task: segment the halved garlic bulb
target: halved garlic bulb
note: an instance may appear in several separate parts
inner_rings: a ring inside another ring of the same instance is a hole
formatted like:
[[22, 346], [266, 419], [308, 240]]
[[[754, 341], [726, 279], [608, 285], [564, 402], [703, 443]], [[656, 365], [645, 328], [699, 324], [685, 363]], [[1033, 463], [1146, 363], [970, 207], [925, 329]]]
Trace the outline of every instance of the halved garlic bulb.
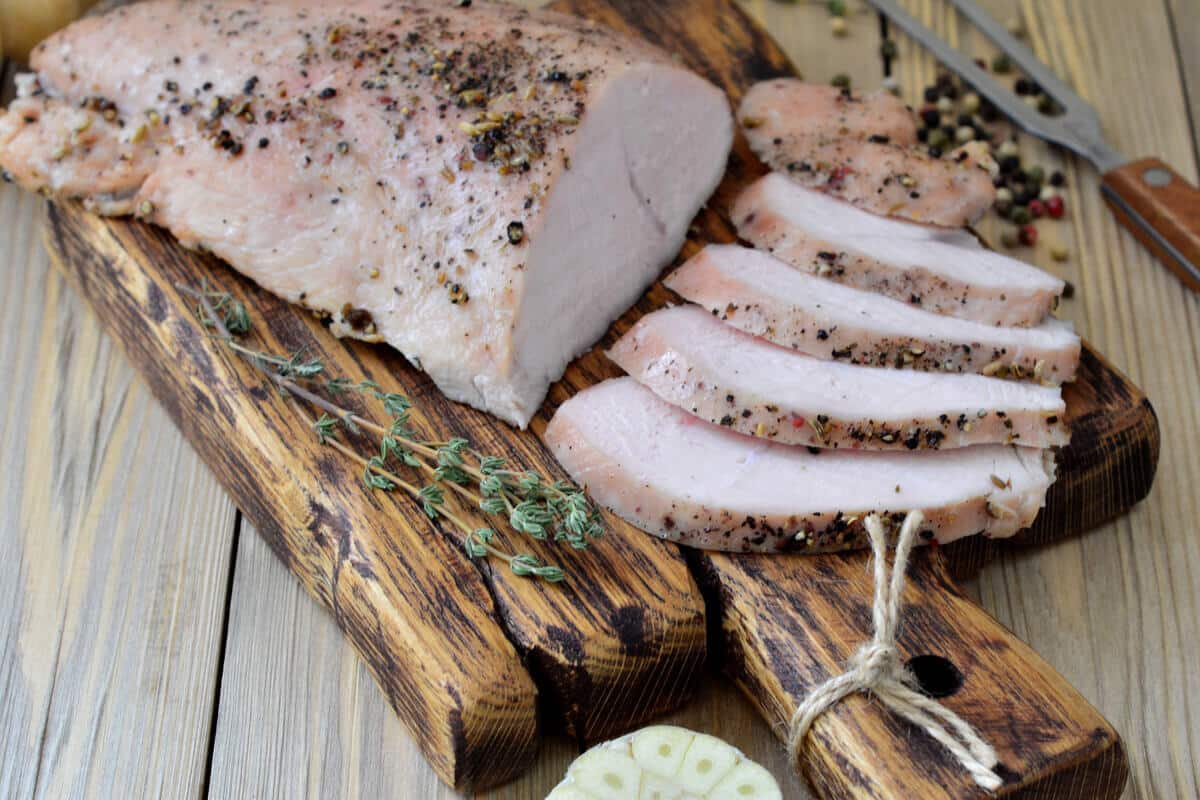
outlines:
[[672, 726], [659, 725], [646, 728], [615, 740], [597, 745], [580, 756], [569, 768], [563, 781], [547, 796], [547, 800], [782, 800], [780, 787], [767, 770], [747, 758], [734, 747], [715, 737]]

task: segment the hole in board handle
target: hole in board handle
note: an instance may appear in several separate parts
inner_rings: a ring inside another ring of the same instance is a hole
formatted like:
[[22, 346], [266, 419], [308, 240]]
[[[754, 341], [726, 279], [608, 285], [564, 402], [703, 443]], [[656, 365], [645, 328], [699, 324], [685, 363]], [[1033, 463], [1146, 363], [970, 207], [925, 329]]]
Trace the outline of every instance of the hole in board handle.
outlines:
[[954, 695], [962, 686], [965, 677], [950, 660], [938, 655], [927, 654], [913, 657], [907, 661], [905, 666], [914, 676], [921, 691], [928, 696], [937, 699]]

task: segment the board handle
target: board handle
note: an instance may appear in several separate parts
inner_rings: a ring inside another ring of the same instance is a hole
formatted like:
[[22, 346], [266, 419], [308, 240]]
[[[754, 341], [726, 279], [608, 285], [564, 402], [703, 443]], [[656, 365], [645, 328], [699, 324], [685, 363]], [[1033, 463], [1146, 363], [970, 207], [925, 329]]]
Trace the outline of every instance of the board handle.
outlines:
[[[1047, 663], [987, 613], [964, 596], [952, 582], [938, 548], [921, 548], [911, 556], [897, 647], [923, 689], [968, 722], [997, 751], [1002, 787], [993, 794], [981, 789], [943, 746], [863, 693], [849, 696], [817, 718], [805, 741], [797, 767], [820, 798], [929, 798], [1038, 797], [1118, 798], [1128, 777], [1128, 765], [1119, 736], [1103, 717]], [[812, 689], [845, 670], [849, 657], [872, 636], [872, 573], [867, 553], [818, 556], [740, 555], [706, 552], [695, 555], [705, 590], [721, 608], [724, 669], [758, 709], [780, 739], [786, 741], [792, 712]]]
[[1200, 292], [1200, 191], [1158, 158], [1144, 158], [1121, 166], [1104, 174], [1102, 182], [1102, 193], [1118, 220], [1177, 274], [1189, 289]]

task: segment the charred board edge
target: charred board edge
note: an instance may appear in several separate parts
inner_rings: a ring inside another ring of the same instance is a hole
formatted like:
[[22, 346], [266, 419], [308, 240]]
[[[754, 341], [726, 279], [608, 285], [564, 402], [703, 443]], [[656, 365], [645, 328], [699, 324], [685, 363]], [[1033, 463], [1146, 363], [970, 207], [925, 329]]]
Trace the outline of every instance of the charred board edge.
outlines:
[[[698, 588], [678, 548], [646, 536], [608, 514], [608, 535], [585, 553], [569, 553], [577, 579], [559, 586], [517, 577], [508, 570], [472, 560], [469, 568], [480, 571], [489, 593], [489, 606], [539, 687], [541, 721], [583, 743], [604, 739], [683, 705], [696, 690], [696, 678], [707, 660], [706, 612]], [[214, 260], [184, 251], [165, 233], [136, 223], [96, 218], [71, 203], [47, 207], [51, 234], [47, 244], [63, 271], [92, 269], [76, 262], [84, 243], [71, 250], [63, 240], [68, 229], [101, 252], [118, 239], [121, 254], [140, 264], [170, 263], [192, 283], [207, 277], [214, 285], [241, 290], [255, 317], [290, 349], [303, 344], [337, 366], [358, 370], [383, 385], [403, 371], [407, 382], [402, 386], [441, 427], [438, 438], [461, 434], [520, 463], [546, 470], [554, 478], [566, 477], [537, 439], [527, 435], [513, 436], [500, 423], [476, 424], [484, 415], [450, 402], [395, 354], [380, 348], [336, 342], [311, 322], [308, 314], [264, 293]], [[223, 482], [287, 566], [297, 571], [287, 538], [273, 535], [285, 510], [266, 507], [264, 496], [247, 485], [238, 490], [226, 477]], [[213, 469], [220, 474], [203, 427], [189, 426], [179, 406], [187, 404], [188, 390], [180, 384], [156, 390], [156, 395]], [[161, 268], [150, 267], [145, 278], [159, 299], [147, 313], [151, 319], [169, 313], [188, 315]], [[558, 558], [561, 548], [530, 541], [521, 546], [543, 558]], [[131, 358], [152, 386], [163, 363], [144, 363], [135, 352]], [[81, 292], [105, 321], [110, 313], [82, 286]], [[243, 381], [229, 391], [255, 392], [256, 383]], [[190, 373], [185, 362], [168, 367]], [[428, 520], [418, 519], [417, 530], [429, 528]], [[385, 687], [389, 679], [373, 664]], [[232, 437], [233, 448], [248, 446]], [[364, 654], [369, 644], [356, 642]], [[457, 550], [457, 539], [445, 533]], [[204, 358], [219, 358], [212, 350]]]
[[[708, 33], [717, 32], [724, 59], [710, 59], [711, 68], [702, 70], [711, 78], [727, 86], [734, 80], [743, 82], [776, 74], [788, 74], [792, 68], [771, 40], [738, 9], [730, 3], [717, 3], [706, 0], [685, 9], [678, 1], [657, 4], [641, 25], [647, 37], [687, 56], [688, 37], [697, 35], [681, 24], [682, 15], [691, 14], [710, 15], [702, 7], [707, 5], [720, 21], [720, 25], [712, 25]], [[647, 12], [643, 3], [633, 7], [625, 0], [607, 3], [575, 2], [571, 6], [589, 16], [598, 17], [617, 28], [623, 26], [612, 18], [632, 11], [640, 15]], [[729, 225], [720, 214], [710, 214], [707, 223], [709, 238], [728, 241], [732, 235]], [[745, 159], [744, 152], [734, 152], [733, 168], [744, 176], [756, 168], [752, 160]], [[720, 190], [714, 204], [719, 207], [725, 205], [730, 198], [728, 185]], [[1066, 535], [1069, 531], [1061, 528], [1047, 531], [1047, 536]], [[568, 665], [567, 678], [560, 683], [569, 688], [572, 674]], [[1146, 453], [1152, 455], [1158, 453], [1156, 440]], [[746, 53], [746, 31], [750, 31], [750, 53]], [[1148, 470], [1142, 470], [1140, 474], [1153, 476], [1152, 463]], [[1150, 408], [1144, 403], [1143, 419]], [[557, 654], [553, 664], [570, 663], [558, 660]], [[563, 689], [564, 695], [578, 689]], [[1129, 484], [1135, 487], [1129, 494], [1136, 495], [1136, 484]], [[540, 669], [530, 659], [530, 667]], [[625, 11], [613, 10], [617, 6], [623, 7]], [[545, 653], [554, 653], [553, 648], [548, 648]], [[711, 44], [705, 53], [711, 53]]]
[[[113, 235], [98, 241], [94, 229], [79, 230], [80, 211], [73, 216], [48, 203], [43, 234], [52, 263], [92, 308], [165, 409], [283, 563], [299, 578], [306, 591], [330, 611], [381, 685], [390, 702], [442, 780], [459, 788], [480, 788], [507, 782], [529, 768], [538, 750], [537, 692], [532, 680], [486, 602], [487, 590], [466, 558], [448, 545], [430, 557], [456, 562], [453, 576], [433, 576], [439, 583], [425, 588], [438, 597], [438, 607], [458, 625], [491, 626], [480, 635], [493, 645], [488, 653], [470, 653], [471, 663], [448, 650], [433, 657], [420, 632], [393, 622], [404, 617], [402, 597], [390, 596], [372, 570], [384, 568], [377, 562], [369, 569], [357, 568], [344, 521], [316, 495], [296, 509], [291, 525], [272, 508], [260, 483], [264, 465], [220, 445], [222, 436], [234, 433], [236, 409], [218, 397], [232, 392], [225, 369], [215, 358], [192, 362], [189, 375], [161, 366], [181, 356], [166, 350], [167, 345], [189, 347], [174, 335], [180, 330], [203, 336], [190, 320], [173, 316], [160, 287], [143, 273], [148, 291], [144, 306], [120, 278], [139, 269], [137, 261]], [[405, 579], [431, 574], [419, 561], [408, 561], [397, 546], [389, 549]], [[438, 676], [427, 675], [431, 663], [446, 670]], [[292, 477], [286, 469], [273, 476], [283, 483]], [[335, 555], [326, 559], [312, 555], [333, 550]], [[205, 381], [204, 389], [193, 389], [195, 378]], [[200, 401], [203, 392], [217, 399]], [[214, 436], [211, 427], [226, 429]]]
[[[1081, 535], [1121, 515], [1146, 498], [1152, 487], [1159, 459], [1161, 435], [1157, 416], [1150, 401], [1101, 355], [1085, 343], [1080, 372], [1080, 384], [1067, 387], [1068, 413], [1079, 417], [1072, 421], [1072, 442], [1058, 453], [1058, 478], [1047, 494], [1046, 504], [1031, 527], [1008, 539], [964, 538], [942, 548], [952, 575], [959, 581], [975, 575], [983, 565], [1006, 550], [1021, 550], [1048, 545], [1064, 538]], [[1095, 397], [1082, 399], [1078, 396], [1084, 384]]]
[[[930, 607], [957, 597], [944, 558], [954, 561], [957, 574], [968, 574], [1006, 547], [1032, 545], [1079, 533], [1127, 509], [1147, 494], [1157, 465], [1159, 429], [1146, 397], [1085, 344], [1079, 385], [1067, 389], [1068, 416], [1074, 416], [1074, 443], [1059, 453], [1060, 478], [1034, 528], [1005, 543], [972, 536], [956, 546], [923, 552], [938, 579], [919, 569], [909, 581], [915, 590], [931, 598]], [[773, 558], [692, 552], [688, 557], [707, 599], [714, 654], [782, 739], [792, 698], [771, 697], [773, 688], [813, 640], [809, 631], [790, 630], [771, 641], [755, 638], [752, 627], [786, 613], [796, 597], [809, 597], [812, 604], [835, 604], [840, 585], [867, 573], [867, 557], [861, 553], [842, 556], [786, 556], [774, 563], [769, 580], [755, 571], [756, 559]], [[770, 38], [739, 9], [717, 1], [659, 3], [649, 15], [633, 0], [567, 0], [556, 5], [660, 43], [723, 87], [735, 102], [752, 81], [795, 73], [787, 59]], [[1128, 767], [1116, 731], [1048, 666], [983, 612], [960, 599], [975, 621], [983, 620], [996, 629], [1002, 646], [1036, 660], [1045, 677], [1078, 714], [1066, 727], [1074, 738], [1075, 750], [1026, 764], [1024, 775], [1010, 775], [1006, 795], [1040, 794], [1069, 780], [1097, 787], [1096, 796], [1115, 796], [1122, 790]], [[737, 240], [725, 213], [738, 188], [763, 171], [739, 135], [730, 162], [730, 173], [698, 222], [699, 238], [727, 242]], [[872, 789], [845, 756], [846, 748], [822, 742], [820, 770], [805, 769], [806, 776], [824, 797], [857, 796]], [[822, 626], [800, 613], [838, 652], [826, 660], [824, 672], [795, 687], [798, 696], [841, 668], [855, 643], [869, 639], [869, 612], [861, 607], [852, 627]], [[580, 360], [550, 395], [545, 416], [572, 393], [616, 372], [595, 353]], [[859, 744], [878, 734], [902, 749], [917, 740], [893, 720], [876, 715], [848, 735]], [[687, 16], [720, 19], [717, 52], [679, 22]], [[619, 334], [633, 318], [661, 304], [663, 292], [657, 286], [635, 311], [615, 327]], [[952, 768], [943, 777], [970, 797], [972, 786], [961, 786], [961, 772]], [[740, 610], [731, 587], [749, 587]], [[906, 774], [912, 763], [899, 758], [888, 761]], [[926, 751], [923, 757], [936, 761], [945, 754]], [[953, 620], [933, 615], [936, 622], [952, 626]], [[773, 648], [781, 659], [767, 658]], [[859, 587], [868, 599], [870, 587]], [[684, 253], [697, 248], [693, 240]]]
[[[820, 717], [806, 741], [798, 768], [819, 796], [828, 798], [873, 797], [1053, 797], [1063, 787], [1081, 787], [1070, 796], [1116, 799], [1123, 789], [1129, 768], [1119, 736], [1094, 708], [1041, 658], [956, 589], [938, 550], [924, 549], [915, 554], [905, 595], [906, 609], [898, 645], [903, 658], [924, 654], [947, 655], [964, 677], [962, 691], [943, 701], [976, 727], [1000, 752], [1003, 787], [994, 796], [981, 790], [938, 743], [863, 695], [853, 695]], [[692, 557], [706, 595], [723, 616], [714, 633], [721, 640], [724, 670], [784, 742], [789, 720], [800, 698], [822, 680], [840, 673], [857, 644], [870, 640], [870, 573], [854, 554], [816, 559], [805, 556], [741, 556], [698, 552]], [[764, 617], [759, 586], [772, 585], [774, 615]], [[808, 593], [795, 592], [804, 583]]]

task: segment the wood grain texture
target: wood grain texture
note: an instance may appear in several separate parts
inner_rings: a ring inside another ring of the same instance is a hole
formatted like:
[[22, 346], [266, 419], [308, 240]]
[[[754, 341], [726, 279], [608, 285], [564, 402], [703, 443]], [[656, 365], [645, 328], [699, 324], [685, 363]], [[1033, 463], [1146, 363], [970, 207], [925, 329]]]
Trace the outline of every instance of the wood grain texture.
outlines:
[[[415, 798], [441, 800], [466, 797], [438, 781], [413, 740], [390, 709], [383, 694], [332, 618], [306, 596], [302, 588], [249, 525], [240, 533], [230, 608], [229, 631], [209, 791], [210, 798]], [[786, 756], [770, 736], [754, 736], [763, 723], [729, 683], [703, 679], [696, 700], [667, 718], [674, 723], [708, 731], [741, 744], [748, 755], [778, 774], [788, 799], [806, 796], [798, 777], [789, 772]], [[541, 800], [560, 780], [579, 749], [563, 737], [548, 737], [533, 769], [502, 788], [468, 796], [489, 800]]]
[[1195, 46], [1200, 39], [1200, 0], [1166, 0], [1167, 26], [1170, 30], [1179, 67], [1180, 81], [1186, 104], [1186, 120], [1193, 136], [1193, 157], [1200, 161], [1200, 138], [1197, 134], [1197, 125], [1200, 118], [1200, 47]]
[[[314, 442], [287, 436], [289, 410], [262, 393], [258, 377], [232, 366], [200, 332], [175, 284], [232, 284], [261, 320], [256, 347], [277, 353], [303, 348], [352, 381], [368, 378], [412, 396], [425, 413], [421, 423], [434, 440], [465, 433], [486, 449], [553, 473], [557, 470], [534, 440], [442, 399], [425, 379], [386, 351], [330, 341], [314, 320], [232, 277], [223, 278], [214, 262], [183, 252], [164, 235], [133, 223], [98, 220], [67, 204], [49, 207], [50, 242], [62, 265], [108, 323], [131, 343], [133, 357], [179, 422], [280, 556], [332, 610], [365, 656], [444, 779], [456, 786], [489, 785], [522, 768], [532, 746], [531, 692], [503, 680], [521, 672], [500, 642], [477, 648], [467, 666], [452, 657], [451, 691], [419, 669], [416, 653], [431, 643], [450, 651], [494, 612], [487, 595], [467, 582], [461, 596], [421, 604], [394, 576], [415, 574], [426, 595], [463, 574], [462, 558], [446, 540], [434, 559], [417, 555], [427, 523], [416, 508], [388, 497], [362, 501], [362, 489]], [[634, 726], [683, 699], [703, 655], [703, 613], [678, 551], [615, 522], [621, 548], [596, 548], [572, 558], [568, 569], [581, 578], [563, 589], [516, 579], [507, 571], [484, 567], [498, 613], [567, 731], [581, 741]], [[734, 6], [726, 2], [644, 4], [578, 1], [561, 5], [659, 42], [727, 89], [735, 103], [751, 82], [792, 70], [784, 54]], [[1125, 402], [1128, 408], [1073, 408], [1077, 452], [1085, 452], [1118, 425], [1148, 414], [1148, 405], [1094, 357], [1095, 382], [1118, 387], [1077, 397]], [[696, 225], [697, 240], [731, 240], [726, 208], [739, 189], [763, 170], [739, 140], [726, 181]], [[569, 369], [532, 427], [539, 433], [562, 397], [594, 383], [614, 370], [596, 351]], [[1067, 492], [1108, 475], [1109, 460], [1064, 473], [1058, 491]], [[852, 578], [863, 570], [865, 555], [806, 564]], [[851, 791], [858, 783], [852, 765], [838, 759], [841, 768], [822, 785]], [[779, 590], [812, 591], [812, 585], [798, 568], [780, 573]], [[710, 573], [737, 583], [745, 575], [738, 559], [715, 561]], [[746, 668], [743, 688], [752, 693], [776, 681], [775, 673]], [[657, 286], [617, 328], [625, 327], [638, 312], [667, 303], [669, 293]], [[1152, 475], [1156, 444], [1121, 451], [1117, 457], [1150, 456], [1137, 470]], [[1111, 514], [1141, 496], [1108, 493], [1114, 505], [1097, 508]], [[455, 715], [474, 712], [481, 721], [463, 737]], [[1013, 783], [1036, 777], [1033, 766], [1014, 762]], [[1078, 532], [1049, 514], [1051, 536]], [[781, 645], [798, 652], [808, 643], [800, 636]], [[768, 617], [782, 611], [764, 600], [758, 612]], [[444, 639], [427, 619], [443, 614]], [[696, 18], [712, 22], [713, 28], [689, 28]], [[167, 357], [181, 349], [194, 364]], [[763, 646], [748, 636], [739, 650]], [[504, 758], [505, 746], [521, 752], [517, 758]], [[1079, 525], [1090, 524], [1086, 514], [1069, 518]], [[886, 719], [876, 715], [870, 725], [886, 727]], [[863, 638], [856, 631], [844, 651]], [[527, 728], [511, 721], [523, 714]]]
[[1189, 183], [1160, 159], [1151, 157], [1134, 160], [1106, 173], [1101, 182], [1106, 200], [1117, 219], [1146, 247], [1180, 278], [1183, 284], [1194, 291], [1200, 291], [1200, 189]]
[[[996, 749], [1003, 785], [993, 796], [1054, 797], [1054, 787], [1072, 786], [1074, 797], [1116, 798], [1124, 787], [1128, 770], [1119, 737], [1109, 724], [1051, 667], [955, 587], [938, 552], [927, 549], [914, 554], [904, 595], [903, 623], [897, 645], [902, 661], [919, 656], [944, 657], [963, 676], [962, 685], [941, 702], [964, 718]], [[697, 553], [695, 559], [721, 612], [726, 672], [743, 690], [782, 740], [787, 740], [791, 716], [804, 697], [826, 679], [841, 672], [858, 644], [871, 639], [872, 576], [856, 557], [755, 556]], [[981, 798], [989, 796], [940, 745], [865, 695], [855, 694], [820, 716], [805, 740], [799, 766], [819, 796], [830, 798]]]
[[[303, 589], [248, 523], [240, 533], [230, 606], [229, 628], [209, 791], [212, 798], [419, 798], [433, 800], [462, 796], [439, 780], [427, 766], [420, 749], [388, 705], [387, 698], [328, 613], [306, 596]], [[564, 740], [559, 739], [544, 748], [537, 766], [524, 780], [553, 786], [574, 751]], [[477, 795], [481, 797], [512, 797], [507, 789]]]
[[[1020, 136], [1022, 157], [1065, 173], [1067, 215], [1062, 222], [1042, 222], [1040, 245], [1017, 253], [1073, 282], [1077, 292], [1060, 310], [1153, 400], [1163, 434], [1160, 468], [1150, 497], [1127, 515], [1084, 536], [1027, 551], [1006, 551], [967, 586], [981, 603], [1046, 658], [1094, 703], [1123, 735], [1132, 773], [1127, 798], [1192, 798], [1200, 795], [1200, 677], [1183, 666], [1200, 637], [1200, 543], [1188, 523], [1200, 510], [1195, 489], [1200, 480], [1200, 407], [1195, 398], [1200, 379], [1200, 305], [1166, 269], [1118, 225], [1101, 199], [1098, 173], [1089, 165], [1028, 136]], [[1153, 152], [1195, 183], [1198, 133], [1188, 122], [1186, 97], [1177, 75], [1197, 63], [1196, 36], [1200, 5], [1193, 0], [1174, 2], [1169, 16], [1163, 3], [1128, 4], [1107, 0], [1057, 0], [1051, 3], [987, 0], [983, 3], [997, 19], [1022, 19], [1030, 47], [1097, 109], [1110, 144], [1129, 154]], [[988, 58], [994, 49], [939, 0], [905, 0], [906, 7], [968, 51]], [[934, 61], [903, 37], [898, 35], [906, 96], [913, 99], [934, 75]], [[1049, 249], [1061, 243], [1072, 253], [1066, 263], [1053, 260]], [[1172, 18], [1183, 59], [1172, 48]]]
[[141, 371], [153, 393], [281, 559], [346, 630], [439, 775], [452, 786], [475, 786], [501, 782], [526, 769], [537, 749], [536, 689], [518, 654], [496, 620], [492, 598], [481, 576], [453, 541], [429, 534], [414, 504], [390, 495], [365, 492], [354, 471], [307, 435], [297, 435], [295, 412], [249, 367], [217, 348], [175, 285], [223, 285], [245, 296], [257, 319], [270, 321], [255, 328], [260, 348], [287, 353], [304, 346], [355, 382], [370, 378], [391, 389], [386, 369], [369, 352], [361, 364], [343, 348], [336, 362], [330, 350], [339, 344], [315, 335], [321, 326], [226, 273], [221, 265], [184, 252], [163, 233], [146, 227], [106, 221], [73, 208], [47, 205], [46, 234], [55, 263], [90, 304]]
[[[1128, 796], [1192, 798], [1198, 795], [1197, 673], [1189, 667], [1200, 611], [1196, 539], [1182, 522], [1196, 517], [1198, 425], [1194, 389], [1200, 381], [1197, 308], [1170, 285], [1176, 280], [1117, 230], [1098, 200], [1094, 172], [1025, 137], [1021, 149], [1045, 164], [1063, 164], [1069, 180], [1067, 221], [1042, 230], [1043, 246], [1021, 253], [1073, 282], [1079, 290], [1063, 309], [1093, 341], [1144, 386], [1154, 400], [1167, 435], [1160, 474], [1150, 502], [1084, 538], [1019, 552], [1005, 551], [969, 585], [974, 594], [1092, 698], [1128, 737], [1134, 777]], [[1189, 131], [1175, 75], [1180, 66], [1164, 45], [1171, 33], [1160, 5], [1081, 1], [1027, 6], [1035, 49], [1092, 96], [1115, 143], [1132, 152], [1156, 151], [1193, 180], [1196, 139]], [[822, 4], [794, 5], [767, 0], [749, 0], [742, 5], [765, 23], [809, 77], [821, 80], [843, 71], [868, 88], [873, 62], [864, 43], [876, 34], [876, 20], [863, 12], [852, 15], [849, 39], [832, 40]], [[673, 719], [729, 738], [787, 781], [785, 758], [766, 726], [754, 720], [744, 700], [709, 682], [696, 701]], [[362, 762], [394, 775], [390, 759], [406, 736], [393, 722], [391, 738], [326, 745], [316, 758], [352, 762], [374, 747], [376, 755]], [[499, 796], [540, 799], [570, 756], [552, 747], [539, 760], [540, 768]], [[414, 757], [399, 761], [403, 775], [383, 785], [411, 797], [436, 784], [427, 766]], [[4, 315], [5, 345], [17, 340], [14, 331], [40, 330], [47, 312], [22, 302]], [[932, 75], [932, 64], [901, 41], [902, 54], [896, 66], [907, 94], [920, 91], [919, 75]], [[264, 712], [256, 728], [234, 732], [239, 742], [269, 741], [281, 748], [293, 737]], [[1191, 45], [1200, 12], [1194, 0], [1172, 0], [1177, 41]], [[36, 411], [11, 392], [0, 403], [13, 425], [28, 425]], [[296, 763], [281, 749], [265, 753], [255, 768], [290, 772]], [[275, 578], [261, 583], [257, 592], [269, 596], [297, 589], [290, 575], [275, 569]], [[943, 2], [921, 2], [909, 7], [941, 25], [953, 17]], [[88, 436], [63, 441], [64, 459], [88, 459]], [[378, 713], [383, 695], [360, 691], [352, 706]], [[1063, 240], [1073, 252], [1066, 264], [1050, 261], [1047, 243]], [[160, 699], [134, 696], [115, 686], [110, 701], [158, 705]], [[987, 2], [1001, 19], [1022, 10], [1018, 1]], [[25, 222], [0, 214], [0, 244]], [[308, 718], [304, 736], [324, 743], [323, 722]], [[969, 32], [956, 23], [942, 29], [976, 49]], [[32, 373], [32, 358], [21, 358], [18, 386]], [[1184, 67], [1195, 64], [1196, 48], [1181, 46]], [[312, 643], [298, 627], [295, 649], [301, 653]], [[150, 515], [163, 498], [155, 496], [138, 508]], [[142, 742], [141, 759], [153, 760], [154, 744]], [[798, 796], [803, 790], [790, 778], [784, 796]], [[312, 690], [337, 676], [313, 674]], [[364, 796], [371, 796], [370, 769], [363, 769]], [[82, 326], [76, 338], [96, 337], [95, 326]], [[329, 635], [337, 635], [330, 620], [316, 613]], [[1, 256], [5, 271], [26, 267]], [[7, 722], [8, 704], [0, 704], [0, 718]], [[124, 362], [117, 359], [103, 369], [120, 369]], [[111, 487], [95, 486], [90, 491], [107, 494]], [[1192, 69], [1191, 92], [1200, 85]], [[343, 641], [342, 658], [353, 659]]]
[[218, 681], [234, 507], [149, 393], [82, 303], [49, 268], [37, 234], [40, 200], [0, 185], [0, 315], [6, 330], [0, 337], [0, 370], [11, 377], [0, 417], [0, 447], [5, 456], [0, 474], [0, 797], [195, 797], [203, 788], [216, 685]]

